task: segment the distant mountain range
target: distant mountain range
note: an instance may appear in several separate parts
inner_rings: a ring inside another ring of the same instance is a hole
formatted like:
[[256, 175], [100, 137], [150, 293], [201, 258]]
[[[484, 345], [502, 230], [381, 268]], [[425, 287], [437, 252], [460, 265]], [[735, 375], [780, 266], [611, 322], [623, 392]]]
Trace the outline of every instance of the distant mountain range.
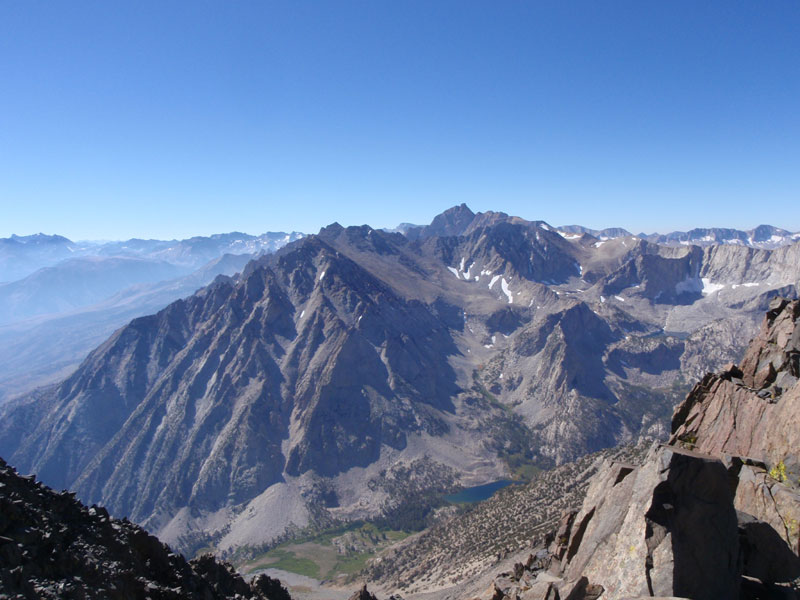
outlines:
[[[728, 228], [698, 228], [685, 232], [677, 231], [665, 234], [654, 233], [650, 234], [641, 233], [635, 234], [618, 227], [599, 230], [577, 225], [566, 225], [552, 228], [566, 237], [588, 234], [601, 241], [624, 237], [635, 237], [653, 243], [664, 245], [695, 245], [703, 247], [720, 244], [737, 245], [765, 249], [772, 249], [791, 244], [800, 240], [800, 232], [795, 233], [769, 225], [762, 225], [750, 230], [740, 230]], [[426, 226], [403, 223], [397, 227], [386, 231], [403, 233], [413, 237]]]
[[224, 254], [256, 254], [273, 251], [282, 246], [303, 236], [301, 233], [270, 232], [257, 236], [235, 232], [204, 237], [200, 236], [182, 240], [154, 240], [132, 239], [125, 241], [93, 242], [74, 242], [62, 236], [39, 234], [24, 236], [13, 235], [8, 238], [0, 238], [0, 282], [9, 282], [21, 279], [44, 267], [52, 267], [65, 260], [85, 257], [100, 258], [105, 257], [146, 259], [160, 263], [167, 263], [189, 272]]
[[[772, 249], [791, 244], [800, 239], [800, 233], [793, 233], [786, 230], [768, 225], [761, 225], [753, 229], [745, 231], [726, 228], [699, 228], [684, 232], [677, 231], [666, 234], [648, 234], [640, 233], [636, 237], [654, 243], [665, 245], [695, 245], [703, 247], [720, 244], [738, 245], [766, 249]], [[600, 239], [611, 239], [633, 235], [621, 228], [613, 228], [597, 231], [574, 225], [561, 227], [559, 231], [574, 234], [588, 233]]]
[[664, 245], [629, 235], [605, 239], [495, 212], [474, 213], [462, 204], [436, 217], [430, 225], [393, 233], [370, 228], [333, 225], [248, 263], [237, 276], [218, 276], [210, 285], [150, 316], [134, 319], [94, 350], [75, 372], [58, 384], [29, 393], [0, 407], [0, 454], [24, 471], [35, 472], [50, 486], [73, 488], [85, 502], [103, 502], [115, 515], [128, 515], [186, 552], [210, 546], [222, 551], [257, 548], [299, 529], [364, 518], [401, 519], [443, 491], [507, 477], [531, 465], [552, 466], [642, 435], [666, 435], [671, 411], [693, 379], [738, 356], [774, 295], [796, 296], [800, 275], [800, 242], [769, 249], [734, 244]]
[[258, 236], [233, 233], [170, 241], [133, 239], [124, 242], [76, 243], [60, 236], [37, 235], [0, 239], [0, 280], [19, 278], [0, 285], [0, 401], [71, 372], [88, 353], [119, 327], [136, 317], [154, 312], [212, 282], [217, 275], [232, 275], [241, 270], [248, 260], [302, 237], [300, 233], [271, 232]]

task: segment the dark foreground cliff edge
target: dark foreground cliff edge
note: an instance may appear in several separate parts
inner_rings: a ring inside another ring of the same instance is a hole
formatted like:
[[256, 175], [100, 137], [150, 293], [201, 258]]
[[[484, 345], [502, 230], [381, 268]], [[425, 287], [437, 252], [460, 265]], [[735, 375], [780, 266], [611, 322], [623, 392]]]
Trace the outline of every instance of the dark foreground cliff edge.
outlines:
[[28, 477], [21, 476], [0, 458], [0, 598], [29, 599], [49, 598], [130, 600], [134, 599], [169, 600], [187, 599], [210, 600], [227, 599], [292, 600], [278, 580], [259, 574], [249, 584], [227, 564], [207, 554], [189, 562], [141, 528], [125, 519], [110, 518], [105, 508], [94, 506], [88, 508], [76, 500], [74, 494], [66, 491], [58, 493]]

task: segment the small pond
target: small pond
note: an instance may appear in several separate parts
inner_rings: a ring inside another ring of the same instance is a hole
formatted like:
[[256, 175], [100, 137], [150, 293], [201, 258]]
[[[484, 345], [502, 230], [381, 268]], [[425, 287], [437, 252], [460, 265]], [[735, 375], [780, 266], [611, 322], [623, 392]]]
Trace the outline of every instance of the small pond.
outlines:
[[497, 491], [509, 485], [520, 483], [510, 480], [499, 480], [494, 482], [467, 488], [459, 492], [445, 496], [444, 499], [449, 502], [455, 504], [469, 504], [485, 500], [492, 496]]

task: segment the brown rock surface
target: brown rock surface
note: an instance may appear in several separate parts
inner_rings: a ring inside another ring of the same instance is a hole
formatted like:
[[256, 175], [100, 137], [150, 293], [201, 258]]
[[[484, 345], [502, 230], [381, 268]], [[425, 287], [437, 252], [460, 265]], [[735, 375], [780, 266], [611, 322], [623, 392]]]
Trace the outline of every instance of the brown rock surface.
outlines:
[[721, 461], [709, 456], [669, 447], [654, 447], [644, 465], [632, 471], [620, 465], [612, 465], [594, 480], [580, 513], [575, 516], [566, 555], [560, 567], [567, 582], [585, 577], [589, 584], [602, 586], [605, 598], [654, 595], [677, 595], [699, 599], [737, 598], [740, 572], [737, 523], [727, 471]]
[[800, 328], [797, 321], [800, 316], [800, 302], [778, 298], [772, 302], [759, 334], [748, 349], [740, 367], [730, 366], [720, 373], [707, 375], [677, 408], [673, 417], [671, 443], [683, 442], [701, 451], [714, 454], [727, 454], [759, 458], [772, 467], [783, 461], [785, 465], [794, 467], [800, 445], [800, 388], [797, 384], [800, 373]]
[[[675, 411], [670, 442], [717, 455], [727, 454], [736, 486], [734, 502], [736, 509], [753, 516], [770, 525], [795, 553], [799, 552], [800, 493], [797, 488], [800, 465], [800, 386], [797, 381], [800, 371], [800, 302], [777, 298], [771, 304], [758, 335], [747, 350], [740, 367], [729, 365], [720, 374], [709, 374], [698, 384]], [[735, 457], [753, 457], [743, 461]]]

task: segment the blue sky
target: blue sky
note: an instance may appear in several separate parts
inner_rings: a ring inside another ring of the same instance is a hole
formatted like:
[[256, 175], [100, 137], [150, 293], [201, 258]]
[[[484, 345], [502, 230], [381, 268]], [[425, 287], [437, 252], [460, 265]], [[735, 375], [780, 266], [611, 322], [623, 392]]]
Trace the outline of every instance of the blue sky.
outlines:
[[552, 2], [384, 1], [340, 2], [81, 1], [67, 2], [0, 2], [0, 234], [59, 233], [72, 238], [182, 237], [226, 231], [313, 230], [332, 222], [390, 227], [402, 221], [424, 223], [449, 206], [465, 202], [474, 210], [499, 210], [556, 225], [574, 223], [651, 232], [715, 225], [748, 228], [764, 222], [800, 231], [800, 3], [793, 1], [628, 1]]

